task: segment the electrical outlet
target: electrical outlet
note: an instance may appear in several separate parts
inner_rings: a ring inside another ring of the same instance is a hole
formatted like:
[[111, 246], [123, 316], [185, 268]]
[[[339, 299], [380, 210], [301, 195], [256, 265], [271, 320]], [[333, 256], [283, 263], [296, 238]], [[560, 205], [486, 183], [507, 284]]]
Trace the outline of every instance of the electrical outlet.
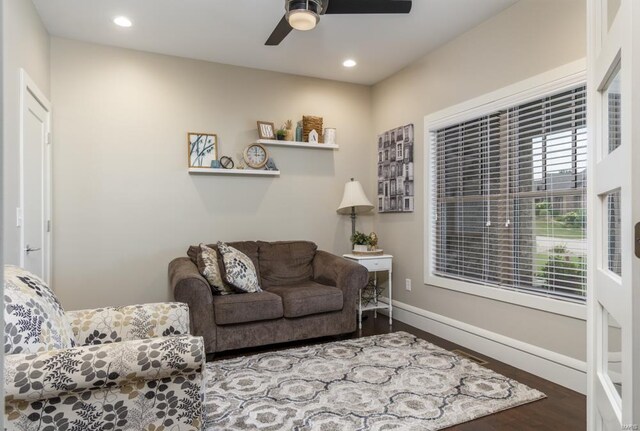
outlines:
[[407, 291], [411, 291], [412, 289], [411, 283], [411, 279], [407, 279], [409, 278], [405, 279], [405, 288]]

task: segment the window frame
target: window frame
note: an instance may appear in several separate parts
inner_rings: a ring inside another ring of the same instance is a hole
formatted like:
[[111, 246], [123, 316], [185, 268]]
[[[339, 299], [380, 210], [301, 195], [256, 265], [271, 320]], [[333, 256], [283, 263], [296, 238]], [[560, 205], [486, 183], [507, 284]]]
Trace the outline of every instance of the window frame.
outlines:
[[[431, 161], [431, 153], [434, 131], [519, 105], [586, 83], [586, 61], [582, 59], [481, 96], [428, 115], [424, 117], [424, 145], [423, 152], [425, 172], [424, 179], [424, 284], [447, 289], [553, 313], [567, 316], [586, 321], [586, 305], [547, 297], [530, 291], [522, 292], [434, 275], [433, 269], [434, 264], [432, 246], [434, 240], [434, 201], [435, 185], [433, 181], [433, 167]], [[592, 264], [589, 251], [587, 257], [587, 265]]]

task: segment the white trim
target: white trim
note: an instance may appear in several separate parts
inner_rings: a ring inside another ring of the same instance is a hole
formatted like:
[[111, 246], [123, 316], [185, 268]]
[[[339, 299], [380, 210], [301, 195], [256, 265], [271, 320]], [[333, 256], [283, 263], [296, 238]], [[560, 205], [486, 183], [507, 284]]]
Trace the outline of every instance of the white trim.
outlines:
[[[640, 262], [634, 255], [634, 226], [640, 219], [640, 174], [637, 169], [640, 164], [640, 125], [637, 120], [640, 107], [640, 4], [637, 0], [621, 0], [614, 21], [610, 24], [608, 1], [602, 0], [588, 0], [587, 7], [588, 104], [587, 114], [589, 155], [587, 196], [589, 249], [588, 254], [588, 306], [587, 345], [589, 369], [588, 374], [587, 425], [589, 430], [637, 429], [640, 422], [640, 299], [637, 289], [640, 284]], [[620, 226], [621, 273], [618, 277], [607, 268], [609, 225], [607, 194], [616, 189], [620, 192], [619, 208]], [[609, 152], [609, 106], [607, 92], [613, 74], [619, 70], [620, 86], [620, 144], [614, 151]], [[611, 372], [609, 361], [610, 340], [609, 325], [613, 318], [621, 326], [619, 376]], [[623, 382], [620, 396], [612, 383], [618, 378]]]
[[533, 294], [486, 286], [436, 276], [432, 272], [431, 264], [432, 260], [432, 213], [431, 192], [432, 188], [430, 159], [431, 147], [431, 131], [534, 100], [542, 95], [560, 92], [586, 81], [586, 61], [579, 60], [498, 90], [428, 115], [424, 119], [424, 219], [424, 284], [431, 285], [483, 297], [580, 319], [586, 321], [586, 305], [548, 298]]
[[214, 168], [189, 168], [188, 170], [189, 174], [199, 174], [222, 175], [234, 175], [257, 176], [280, 176], [280, 170], [271, 171], [273, 170], [259, 169], [253, 169], [249, 168], [243, 169], [236, 169]]
[[427, 274], [425, 284], [491, 299], [514, 304], [521, 306], [545, 311], [582, 320], [586, 320], [586, 304], [564, 301], [539, 295], [534, 292], [522, 292], [496, 287], [486, 286], [470, 282], [452, 279], [431, 274]]
[[313, 143], [297, 141], [283, 141], [267, 139], [259, 139], [255, 142], [263, 145], [267, 145], [284, 146], [302, 148], [309, 148], [331, 150], [335, 150], [340, 148], [337, 144], [317, 143], [318, 144]]
[[[45, 150], [45, 155], [46, 185], [47, 189], [45, 194], [49, 201], [43, 203], [44, 218], [53, 224], [52, 215], [52, 170], [51, 103], [30, 77], [24, 69], [20, 69], [20, 106], [19, 123], [20, 127], [19, 134], [19, 200], [21, 218], [20, 227], [20, 248], [19, 252], [20, 258], [20, 266], [24, 267], [25, 232], [24, 231], [24, 208], [25, 204], [24, 187], [24, 141], [25, 111], [27, 100], [27, 95], [31, 94], [47, 113], [47, 121], [46, 119], [48, 141]], [[46, 265], [46, 271], [43, 277], [47, 283], [51, 283], [52, 263], [52, 243], [53, 237], [51, 229], [48, 233], [45, 229], [45, 233], [48, 237], [46, 244], [42, 244], [43, 249], [46, 253], [47, 258]]]
[[416, 307], [393, 300], [394, 318], [402, 322], [510, 365], [583, 394], [586, 394], [587, 384], [586, 371], [587, 367], [586, 362], [496, 333]]

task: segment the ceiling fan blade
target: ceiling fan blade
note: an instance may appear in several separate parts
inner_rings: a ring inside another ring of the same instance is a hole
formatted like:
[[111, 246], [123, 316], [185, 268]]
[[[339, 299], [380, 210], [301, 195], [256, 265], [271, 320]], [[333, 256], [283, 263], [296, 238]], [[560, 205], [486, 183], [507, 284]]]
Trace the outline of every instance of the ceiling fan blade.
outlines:
[[274, 46], [279, 45], [282, 41], [293, 29], [290, 25], [285, 16], [283, 17], [267, 40], [265, 45], [270, 46]]
[[326, 8], [325, 14], [404, 14], [409, 13], [412, 7], [412, 0], [328, 0], [328, 4]]

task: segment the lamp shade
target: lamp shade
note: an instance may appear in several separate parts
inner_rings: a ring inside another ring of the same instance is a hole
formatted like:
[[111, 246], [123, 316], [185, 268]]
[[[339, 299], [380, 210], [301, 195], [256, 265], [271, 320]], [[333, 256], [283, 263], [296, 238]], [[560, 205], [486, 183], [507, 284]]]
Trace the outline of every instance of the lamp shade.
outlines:
[[346, 183], [345, 186], [343, 198], [337, 210], [338, 213], [343, 214], [349, 214], [354, 207], [356, 213], [363, 213], [372, 210], [374, 206], [371, 203], [366, 196], [362, 187], [359, 181], [354, 181], [353, 179]]

